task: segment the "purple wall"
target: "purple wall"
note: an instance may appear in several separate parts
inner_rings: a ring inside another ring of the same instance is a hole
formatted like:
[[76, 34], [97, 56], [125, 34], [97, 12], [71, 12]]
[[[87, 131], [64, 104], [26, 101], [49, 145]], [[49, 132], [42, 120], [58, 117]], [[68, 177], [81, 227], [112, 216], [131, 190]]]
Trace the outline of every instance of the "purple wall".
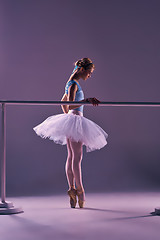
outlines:
[[[97, 67], [91, 79], [86, 82], [80, 81], [86, 97], [96, 97], [103, 101], [160, 101], [159, 88], [160, 36], [160, 5], [159, 1], [139, 0], [123, 1], [115, 0], [87, 1], [63, 0], [59, 1], [39, 0], [2, 0], [0, 4], [0, 77], [0, 99], [15, 100], [60, 100], [64, 92], [64, 87], [73, 69], [73, 62], [82, 57], [90, 57]], [[159, 126], [160, 118], [160, 109], [147, 107], [85, 107], [85, 116], [94, 121], [104, 128], [109, 135], [108, 146], [99, 151], [84, 154], [83, 165], [83, 178], [86, 191], [154, 190], [160, 187], [159, 163], [160, 153], [160, 130]], [[66, 147], [55, 144], [49, 140], [44, 140], [34, 134], [32, 128], [50, 115], [61, 113], [60, 106], [7, 106], [7, 195], [23, 195], [42, 194], [66, 191], [68, 188], [64, 171], [66, 156]]]

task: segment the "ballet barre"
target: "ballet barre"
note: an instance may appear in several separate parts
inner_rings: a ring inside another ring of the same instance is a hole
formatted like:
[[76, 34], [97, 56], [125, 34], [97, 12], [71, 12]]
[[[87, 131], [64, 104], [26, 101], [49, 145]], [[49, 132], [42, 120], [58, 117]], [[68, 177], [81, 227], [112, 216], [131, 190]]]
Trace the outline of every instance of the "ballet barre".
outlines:
[[[6, 106], [9, 105], [82, 105], [93, 106], [92, 103], [87, 102], [75, 101], [27, 101], [7, 100], [0, 100], [2, 114], [1, 119], [2, 128], [1, 131], [1, 139], [2, 137], [1, 144], [2, 148], [1, 165], [1, 194], [0, 211], [0, 215], [4, 215], [21, 213], [24, 212], [22, 208], [15, 208], [12, 202], [10, 202], [6, 201]], [[112, 101], [105, 102], [101, 101], [98, 105], [104, 107], [102, 106], [113, 107], [142, 107], [160, 107], [160, 102], [110, 102]], [[155, 215], [160, 215], [160, 208], [155, 208], [154, 216]]]
[[[92, 103], [88, 102], [74, 101], [75, 102], [71, 101], [26, 101], [8, 100], [0, 100], [0, 103], [6, 105], [75, 105], [79, 104], [83, 105], [92, 106]], [[99, 103], [99, 106], [129, 106], [129, 107], [133, 106], [138, 107], [138, 106], [143, 107], [160, 107], [160, 102], [114, 102], [110, 101], [106, 102], [103, 101]]]

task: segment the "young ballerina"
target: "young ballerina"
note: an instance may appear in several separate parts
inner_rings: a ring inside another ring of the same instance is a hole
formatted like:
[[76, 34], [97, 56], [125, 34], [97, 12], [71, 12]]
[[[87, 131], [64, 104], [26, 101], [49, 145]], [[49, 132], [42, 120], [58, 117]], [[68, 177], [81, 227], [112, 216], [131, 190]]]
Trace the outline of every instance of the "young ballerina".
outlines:
[[[63, 144], [61, 145], [67, 144], [68, 155], [65, 167], [66, 175], [69, 187], [68, 194], [70, 198], [70, 204], [71, 208], [75, 208], [77, 201], [78, 196], [78, 203], [80, 208], [84, 208], [85, 198], [85, 193], [82, 181], [81, 163], [83, 155], [83, 145], [87, 146], [86, 147], [86, 151], [89, 152], [104, 147], [107, 143], [106, 139], [108, 135], [102, 128], [92, 121], [84, 117], [83, 116], [83, 105], [61, 105], [62, 109], [64, 113], [48, 117], [44, 122], [33, 128], [36, 133], [43, 138], [48, 138], [52, 140], [56, 143]], [[65, 92], [61, 100], [62, 101], [76, 101], [87, 102], [91, 102], [93, 106], [97, 106], [100, 102], [97, 98], [88, 98], [84, 99], [84, 95], [81, 87], [79, 84], [79, 80], [82, 79], [85, 81], [89, 78], [94, 70], [95, 67], [90, 58], [82, 58], [75, 63], [75, 67], [65, 87]]]

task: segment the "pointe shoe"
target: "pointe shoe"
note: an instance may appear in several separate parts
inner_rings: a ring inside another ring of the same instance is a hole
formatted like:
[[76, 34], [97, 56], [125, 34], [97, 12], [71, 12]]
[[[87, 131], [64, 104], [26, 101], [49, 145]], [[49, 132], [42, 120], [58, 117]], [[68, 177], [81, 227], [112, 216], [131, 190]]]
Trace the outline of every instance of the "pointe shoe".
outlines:
[[73, 188], [69, 189], [71, 190], [67, 190], [69, 191], [67, 192], [70, 198], [70, 204], [71, 208], [75, 208], [77, 201], [76, 197], [77, 193], [77, 190]]
[[84, 193], [84, 190], [77, 190], [78, 202], [80, 208], [83, 208], [84, 206], [85, 200], [81, 200], [80, 197], [81, 194]]

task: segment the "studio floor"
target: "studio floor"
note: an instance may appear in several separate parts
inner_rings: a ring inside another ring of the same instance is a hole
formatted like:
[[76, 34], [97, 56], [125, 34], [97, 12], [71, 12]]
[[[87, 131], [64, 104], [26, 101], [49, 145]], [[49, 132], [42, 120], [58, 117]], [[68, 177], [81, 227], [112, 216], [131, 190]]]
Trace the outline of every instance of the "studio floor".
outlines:
[[21, 197], [7, 198], [7, 201], [13, 202], [15, 207], [23, 207], [24, 212], [19, 214], [5, 215], [0, 215], [0, 240], [14, 240], [12, 239], [20, 240], [67, 240], [88, 240], [92, 239], [105, 240], [143, 240], [141, 239], [150, 240], [160, 240], [160, 216], [155, 216], [149, 213], [154, 212], [154, 208], [160, 206], [160, 193], [152, 192], [148, 193], [99, 193], [101, 194], [86, 193], [86, 203], [84, 209], [74, 208], [76, 209], [71, 209], [69, 205], [69, 199], [67, 195], [48, 196], [38, 197]]

